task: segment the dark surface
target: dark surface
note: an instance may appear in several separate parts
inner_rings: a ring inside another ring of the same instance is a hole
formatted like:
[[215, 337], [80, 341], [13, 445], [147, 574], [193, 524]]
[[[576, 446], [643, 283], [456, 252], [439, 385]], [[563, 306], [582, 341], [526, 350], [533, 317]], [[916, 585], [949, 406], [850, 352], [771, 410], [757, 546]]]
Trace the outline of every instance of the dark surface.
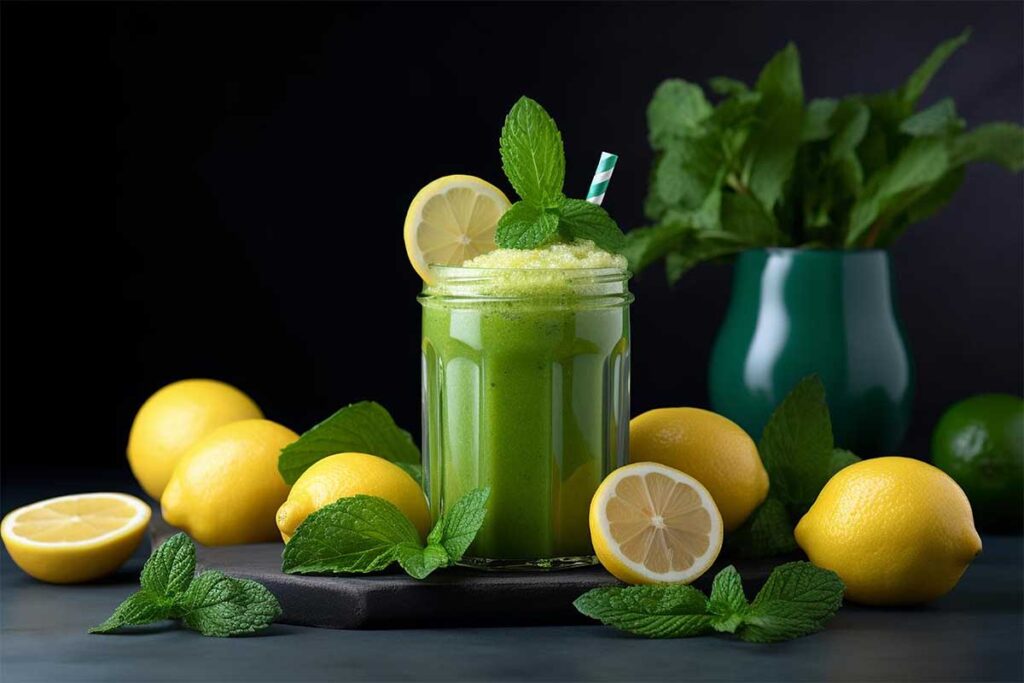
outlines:
[[[346, 403], [370, 397], [386, 405], [404, 428], [419, 431], [419, 283], [403, 252], [401, 229], [408, 202], [420, 187], [444, 173], [472, 173], [506, 187], [496, 146], [503, 116], [523, 92], [545, 104], [562, 127], [568, 155], [567, 192], [585, 193], [601, 149], [621, 155], [605, 205], [627, 227], [639, 226], [652, 153], [646, 142], [645, 108], [657, 83], [674, 75], [702, 83], [720, 73], [751, 81], [771, 55], [792, 38], [801, 51], [808, 98], [897, 86], [938, 42], [973, 25], [972, 41], [937, 75], [922, 104], [951, 95], [968, 124], [1022, 119], [1024, 5], [1015, 2], [451, 4], [207, 3], [4, 3], [0, 6], [3, 174], [2, 288], [3, 469], [12, 486], [41, 467], [122, 464], [130, 421], [145, 398], [165, 383], [191, 376], [222, 378], [250, 392], [269, 417], [301, 432]], [[1021, 180], [987, 164], [970, 168], [963, 189], [945, 212], [909, 231], [893, 251], [898, 300], [918, 369], [918, 398], [904, 455], [926, 457], [929, 434], [944, 406], [981, 390], [1021, 394], [1024, 374], [1024, 245]], [[674, 404], [707, 406], [707, 367], [711, 346], [729, 298], [731, 266], [706, 265], [669, 290], [657, 266], [633, 282], [633, 412]], [[57, 421], [66, 440], [38, 458], [39, 435], [51, 433]]]
[[[197, 570], [217, 569], [231, 576], [257, 580], [273, 592], [282, 606], [282, 623], [340, 629], [433, 627], [447, 625], [529, 625], [586, 623], [570, 603], [589, 589], [620, 584], [600, 566], [569, 571], [543, 572], [481, 572], [458, 567], [436, 572], [423, 581], [415, 581], [396, 568], [382, 573], [348, 577], [287, 575], [281, 572], [281, 543], [247, 545], [197, 548]], [[770, 561], [736, 562], [749, 592], [764, 584], [773, 565]], [[160, 544], [177, 531], [158, 518], [150, 527], [154, 544]], [[722, 560], [698, 581], [697, 586], [709, 592], [714, 574], [726, 564]]]
[[37, 583], [13, 567], [5, 553], [3, 557], [0, 612], [0, 678], [6, 683], [70, 681], [259, 681], [524, 680], [694, 681], [715, 680], [772, 681], [1020, 681], [1022, 677], [1022, 558], [1020, 537], [985, 537], [985, 550], [951, 594], [926, 607], [885, 609], [844, 606], [822, 633], [781, 644], [756, 645], [716, 636], [685, 640], [646, 640], [625, 635], [599, 625], [347, 631], [276, 625], [256, 636], [232, 639], [205, 638], [171, 626], [156, 625], [131, 635], [89, 636], [85, 630], [106, 618], [118, 602], [136, 588], [140, 557], [113, 579], [99, 585], [59, 587]]

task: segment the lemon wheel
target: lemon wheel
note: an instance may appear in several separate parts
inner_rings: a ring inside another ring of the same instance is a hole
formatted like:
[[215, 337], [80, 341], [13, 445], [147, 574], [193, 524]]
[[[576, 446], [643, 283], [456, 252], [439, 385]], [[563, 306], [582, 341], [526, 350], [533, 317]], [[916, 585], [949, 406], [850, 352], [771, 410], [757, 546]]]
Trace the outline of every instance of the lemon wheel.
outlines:
[[708, 490], [690, 475], [657, 463], [637, 463], [618, 469], [608, 476], [595, 493], [591, 506], [590, 521], [592, 539], [598, 558], [608, 571], [621, 580], [631, 584], [689, 583], [697, 579], [714, 563], [721, 549], [723, 534], [722, 518]]
[[420, 190], [411, 203], [406, 216], [404, 234], [406, 248], [411, 264], [424, 281], [430, 282], [429, 265], [459, 266], [466, 260], [496, 249], [494, 237], [498, 221], [511, 204], [501, 190], [482, 179], [466, 175], [452, 175], [437, 179]]

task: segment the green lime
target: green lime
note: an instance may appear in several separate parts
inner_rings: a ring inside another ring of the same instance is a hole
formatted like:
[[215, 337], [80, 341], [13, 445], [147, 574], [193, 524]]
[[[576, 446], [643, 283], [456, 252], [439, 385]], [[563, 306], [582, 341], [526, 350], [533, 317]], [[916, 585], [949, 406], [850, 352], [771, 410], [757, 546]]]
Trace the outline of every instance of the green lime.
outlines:
[[1024, 522], [1024, 399], [1006, 394], [982, 394], [961, 401], [948, 408], [934, 431], [932, 442], [932, 458], [935, 465], [946, 472], [963, 488], [971, 503], [979, 528], [992, 531], [1020, 531]]

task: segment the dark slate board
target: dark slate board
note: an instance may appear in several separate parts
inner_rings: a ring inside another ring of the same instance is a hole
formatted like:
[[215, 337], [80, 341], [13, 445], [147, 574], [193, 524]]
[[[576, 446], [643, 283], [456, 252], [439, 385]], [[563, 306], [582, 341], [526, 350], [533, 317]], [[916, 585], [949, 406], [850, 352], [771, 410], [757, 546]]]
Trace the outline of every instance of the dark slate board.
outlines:
[[[571, 604], [578, 596], [592, 588], [621, 585], [601, 567], [545, 572], [485, 572], [461, 568], [441, 570], [419, 582], [398, 570], [366, 575], [344, 576], [300, 576], [280, 572], [282, 543], [258, 544], [215, 547], [197, 546], [197, 570], [215, 569], [235, 577], [258, 580], [276, 595], [283, 610], [281, 622], [315, 627], [343, 629], [380, 628], [412, 628], [459, 625], [523, 625], [587, 623]], [[778, 559], [773, 562], [735, 563], [744, 578], [748, 597], [762, 584]], [[150, 528], [155, 546], [178, 531], [157, 517]], [[715, 572], [727, 563], [721, 560], [695, 584], [707, 592]]]

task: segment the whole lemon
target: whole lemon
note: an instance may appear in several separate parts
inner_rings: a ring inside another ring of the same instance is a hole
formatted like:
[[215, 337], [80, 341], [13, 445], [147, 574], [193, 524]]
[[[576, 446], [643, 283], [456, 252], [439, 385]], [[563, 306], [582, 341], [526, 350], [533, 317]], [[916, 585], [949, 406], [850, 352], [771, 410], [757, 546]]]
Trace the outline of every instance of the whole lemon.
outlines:
[[411, 521], [424, 539], [429, 532], [431, 519], [422, 488], [412, 477], [398, 466], [377, 456], [354, 452], [331, 455], [320, 460], [307, 469], [294, 484], [286, 502], [278, 509], [276, 518], [281, 537], [287, 542], [309, 514], [341, 498], [363, 494], [382, 498], [392, 503]]
[[168, 523], [182, 529], [200, 543], [207, 545], [230, 545], [277, 540], [274, 512], [288, 496], [289, 488], [278, 472], [277, 461], [281, 449], [299, 438], [295, 432], [270, 420], [253, 419], [234, 422], [220, 427], [198, 441], [182, 456], [172, 475], [161, 499], [163, 515]]
[[913, 604], [925, 602], [944, 595], [954, 587], [973, 558], [981, 551], [982, 545], [974, 526], [971, 508], [966, 495], [950, 477], [932, 465], [906, 457], [882, 457], [856, 463], [843, 469], [829, 480], [810, 509], [799, 522], [795, 531], [796, 540], [814, 564], [835, 571], [846, 584], [846, 596], [852, 601], [873, 605]]
[[131, 470], [144, 490], [155, 499], [160, 498], [180, 457], [198, 440], [218, 427], [234, 421], [263, 417], [261, 410], [247, 395], [234, 387], [219, 381], [204, 379], [191, 379], [172, 383], [157, 391], [145, 402], [136, 415], [130, 431], [127, 454]]
[[683, 407], [654, 409], [635, 417], [630, 422], [630, 462], [656, 462], [689, 474], [709, 490], [721, 514], [725, 533], [737, 529], [765, 499], [769, 488], [769, 480], [755, 444], [748, 434], [734, 422], [718, 414], [698, 408]]

